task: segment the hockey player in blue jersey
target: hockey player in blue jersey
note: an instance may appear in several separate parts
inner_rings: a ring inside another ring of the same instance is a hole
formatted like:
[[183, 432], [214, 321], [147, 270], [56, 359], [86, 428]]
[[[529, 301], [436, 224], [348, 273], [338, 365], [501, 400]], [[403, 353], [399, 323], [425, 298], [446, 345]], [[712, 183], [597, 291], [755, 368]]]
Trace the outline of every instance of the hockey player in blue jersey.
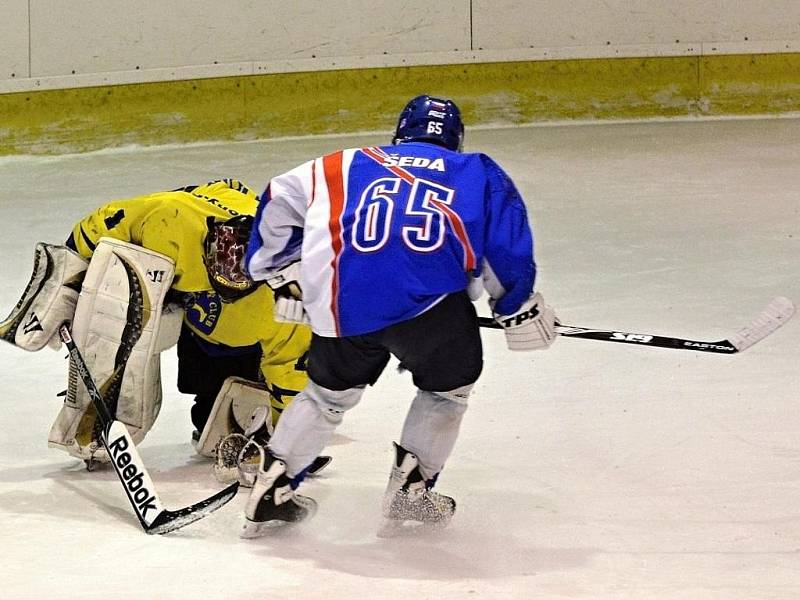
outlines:
[[486, 154], [461, 152], [464, 128], [458, 107], [450, 100], [421, 96], [410, 101], [400, 115], [392, 145], [341, 150], [308, 162], [272, 179], [262, 195], [245, 262], [253, 280], [266, 280], [276, 295], [275, 319], [310, 323], [313, 331], [308, 363], [309, 384], [285, 411], [267, 447], [262, 449], [261, 465], [246, 508], [245, 538], [261, 535], [270, 527], [302, 520], [314, 513], [316, 501], [295, 493], [308, 465], [319, 455], [345, 413], [359, 402], [367, 385], [374, 384], [393, 354], [410, 374], [417, 389], [402, 430], [383, 504], [384, 532], [408, 524], [446, 525], [454, 514], [455, 500], [432, 489], [454, 446], [471, 391], [483, 368], [478, 319], [472, 300], [485, 288], [496, 320], [503, 325], [511, 350], [547, 349], [554, 340], [554, 312], [534, 290], [536, 272], [532, 235], [524, 203], [509, 176]]

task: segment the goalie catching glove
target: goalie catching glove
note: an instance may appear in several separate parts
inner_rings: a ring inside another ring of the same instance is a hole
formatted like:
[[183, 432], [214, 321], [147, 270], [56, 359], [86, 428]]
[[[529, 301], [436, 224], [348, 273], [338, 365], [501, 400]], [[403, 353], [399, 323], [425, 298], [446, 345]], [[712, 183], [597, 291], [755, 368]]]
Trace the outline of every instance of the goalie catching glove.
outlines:
[[510, 350], [517, 351], [544, 349], [549, 348], [555, 339], [555, 314], [553, 308], [545, 304], [542, 295], [537, 292], [528, 298], [516, 313], [509, 315], [503, 315], [493, 312], [493, 317], [504, 329], [507, 345]]
[[275, 320], [279, 322], [298, 323], [305, 324], [309, 323], [308, 316], [303, 307], [302, 300], [302, 291], [299, 283], [300, 277], [300, 262], [296, 261], [272, 273], [266, 280], [267, 284], [274, 292], [275, 302], [273, 311]]
[[[257, 477], [259, 467], [264, 459], [265, 449], [273, 432], [270, 406], [258, 406], [252, 412], [250, 425], [241, 433], [234, 432], [221, 439], [215, 449], [215, 457], [214, 474], [218, 481], [225, 483], [231, 483], [238, 480], [243, 487], [253, 487]], [[331, 463], [332, 457], [320, 454], [304, 472], [311, 476], [315, 476]]]

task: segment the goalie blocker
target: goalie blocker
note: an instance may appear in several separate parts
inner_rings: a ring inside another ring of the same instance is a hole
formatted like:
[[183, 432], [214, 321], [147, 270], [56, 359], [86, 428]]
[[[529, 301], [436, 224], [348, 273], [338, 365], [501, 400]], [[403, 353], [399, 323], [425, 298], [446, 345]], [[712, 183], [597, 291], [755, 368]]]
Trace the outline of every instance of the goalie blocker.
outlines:
[[[132, 244], [102, 237], [95, 250], [85, 276], [72, 321], [72, 335], [96, 381], [111, 416], [126, 425], [134, 442], [138, 444], [152, 427], [161, 406], [160, 353], [177, 342], [182, 321], [182, 310], [172, 305], [162, 307], [174, 275], [174, 263], [168, 257]], [[86, 461], [108, 461], [107, 453], [100, 443], [101, 424], [89, 395], [77, 376], [75, 365], [71, 359], [66, 398], [49, 434], [48, 444]]]

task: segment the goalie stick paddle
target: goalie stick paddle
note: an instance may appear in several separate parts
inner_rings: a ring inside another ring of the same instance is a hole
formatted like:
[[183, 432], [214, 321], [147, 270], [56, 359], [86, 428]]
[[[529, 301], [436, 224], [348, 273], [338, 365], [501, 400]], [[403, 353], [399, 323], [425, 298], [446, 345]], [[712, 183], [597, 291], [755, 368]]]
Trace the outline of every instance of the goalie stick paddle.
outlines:
[[68, 324], [64, 322], [59, 329], [59, 336], [66, 346], [96, 410], [102, 426], [101, 441], [124, 488], [127, 496], [145, 532], [149, 534], [164, 534], [178, 529], [201, 519], [224, 505], [236, 495], [239, 485], [238, 481], [208, 498], [185, 508], [172, 511], [165, 509], [126, 426], [112, 417], [91, 375], [85, 362], [72, 337]]
[[[562, 336], [655, 347], [690, 350], [723, 354], [733, 354], [743, 351], [769, 335], [788, 321], [795, 312], [795, 305], [786, 297], [776, 297], [767, 306], [750, 324], [723, 340], [711, 342], [648, 334], [622, 332], [617, 330], [594, 329], [556, 324], [555, 329], [556, 333]], [[503, 326], [490, 317], [479, 317], [480, 327], [503, 329]]]

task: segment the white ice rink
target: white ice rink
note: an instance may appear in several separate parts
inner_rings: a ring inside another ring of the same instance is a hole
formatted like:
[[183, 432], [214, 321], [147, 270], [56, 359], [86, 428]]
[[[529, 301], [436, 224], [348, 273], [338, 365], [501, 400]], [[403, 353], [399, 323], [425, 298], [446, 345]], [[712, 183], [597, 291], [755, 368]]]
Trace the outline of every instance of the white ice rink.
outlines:
[[[410, 378], [389, 369], [345, 420], [329, 450], [335, 461], [324, 475], [301, 488], [321, 503], [317, 518], [292, 532], [258, 540], [238, 539], [247, 491], [206, 519], [165, 537], [144, 535], [112, 470], [88, 473], [81, 463], [45, 445], [66, 381], [65, 351], [29, 354], [4, 343], [0, 349], [0, 599], [405, 599], [800, 599], [800, 316], [741, 355], [728, 356], [561, 338], [548, 352], [510, 354], [499, 331], [485, 331], [486, 363], [454, 453], [437, 486], [457, 499], [459, 508], [450, 529], [434, 537], [376, 539], [380, 500], [390, 469], [391, 441], [397, 438], [413, 390]], [[512, 175], [527, 200], [536, 237], [540, 289], [565, 324], [709, 340], [721, 340], [749, 322], [775, 295], [800, 301], [800, 119], [555, 126], [467, 131], [467, 149], [489, 152]], [[36, 241], [62, 242], [77, 219], [108, 200], [235, 176], [260, 191], [270, 176], [337, 147], [383, 143], [390, 134], [131, 150], [52, 158], [19, 157], [0, 159], [0, 319], [10, 311], [28, 281]], [[168, 508], [188, 505], [222, 488], [190, 445], [189, 397], [176, 392], [174, 350], [164, 360], [164, 403], [161, 415], [140, 451]]]

